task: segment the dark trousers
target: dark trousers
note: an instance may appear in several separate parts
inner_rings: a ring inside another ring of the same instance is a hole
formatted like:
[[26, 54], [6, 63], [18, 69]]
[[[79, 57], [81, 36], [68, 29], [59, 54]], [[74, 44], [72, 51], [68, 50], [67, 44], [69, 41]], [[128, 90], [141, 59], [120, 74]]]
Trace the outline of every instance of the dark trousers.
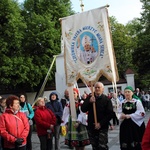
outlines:
[[46, 135], [44, 136], [38, 136], [40, 141], [40, 150], [52, 150], [52, 138], [48, 138], [48, 136]]
[[3, 140], [1, 136], [0, 137], [0, 150], [2, 150], [3, 144]]
[[142, 101], [142, 104], [145, 110], [146, 105], [146, 101]]
[[29, 135], [28, 133], [27, 141], [26, 150], [32, 150], [32, 143], [31, 139], [32, 137], [33, 125], [30, 125]]
[[119, 121], [117, 117], [115, 112], [113, 112], [113, 125], [117, 125], [115, 124], [119, 125]]
[[3, 148], [3, 150], [26, 150], [26, 146], [21, 146], [23, 147], [13, 148], [14, 149], [7, 148]]
[[108, 150], [108, 144], [107, 146], [108, 140], [108, 130], [106, 129], [102, 130], [90, 130], [88, 131], [89, 137], [89, 139], [91, 143], [93, 150]]
[[60, 136], [60, 125], [56, 125], [54, 128], [54, 132], [55, 144], [55, 150], [60, 150], [60, 146], [59, 142]]

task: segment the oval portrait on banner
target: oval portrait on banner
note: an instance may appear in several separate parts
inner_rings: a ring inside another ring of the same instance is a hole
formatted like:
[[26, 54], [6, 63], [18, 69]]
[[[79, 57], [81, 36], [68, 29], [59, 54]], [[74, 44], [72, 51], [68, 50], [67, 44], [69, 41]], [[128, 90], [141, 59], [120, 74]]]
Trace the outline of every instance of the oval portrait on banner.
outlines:
[[83, 32], [83, 33], [79, 35], [76, 41], [76, 51], [78, 58], [81, 62], [85, 64], [89, 64], [93, 63], [96, 58], [98, 55], [98, 42], [95, 36], [95, 35], [90, 32]]

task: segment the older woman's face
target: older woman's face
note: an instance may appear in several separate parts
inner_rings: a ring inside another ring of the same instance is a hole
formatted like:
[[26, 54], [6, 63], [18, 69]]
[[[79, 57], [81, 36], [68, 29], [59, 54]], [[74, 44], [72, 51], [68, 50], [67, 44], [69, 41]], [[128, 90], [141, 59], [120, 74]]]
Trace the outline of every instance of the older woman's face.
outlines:
[[14, 111], [18, 111], [20, 108], [20, 104], [19, 100], [14, 100], [13, 103], [13, 105], [9, 107]]
[[45, 103], [44, 98], [39, 100], [37, 105], [40, 106], [45, 106]]
[[133, 92], [130, 90], [125, 90], [124, 93], [125, 97], [127, 100], [131, 100], [132, 98]]
[[20, 101], [23, 102], [25, 102], [25, 96], [23, 95], [20, 96]]

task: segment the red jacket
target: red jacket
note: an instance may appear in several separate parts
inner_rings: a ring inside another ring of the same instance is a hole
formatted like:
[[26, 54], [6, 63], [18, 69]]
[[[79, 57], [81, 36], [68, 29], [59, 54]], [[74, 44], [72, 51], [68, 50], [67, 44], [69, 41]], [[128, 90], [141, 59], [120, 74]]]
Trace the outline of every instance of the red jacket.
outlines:
[[143, 136], [142, 143], [142, 150], [150, 150], [150, 119], [147, 124], [147, 126], [145, 132]]
[[51, 110], [47, 109], [44, 105], [44, 107], [37, 107], [36, 111], [35, 109], [35, 113], [34, 117], [36, 125], [37, 131], [38, 136], [46, 135], [47, 134], [47, 130], [50, 129], [50, 125], [55, 125], [56, 123], [56, 118], [54, 114]]
[[3, 113], [0, 117], [0, 135], [3, 137], [4, 141], [4, 148], [14, 148], [15, 146], [15, 142], [17, 138], [22, 138], [24, 139], [24, 143], [23, 141], [22, 145], [26, 145], [26, 139], [28, 135], [29, 131], [29, 123], [27, 118], [23, 112], [19, 112], [19, 111], [15, 114], [13, 113], [11, 109], [6, 109], [5, 113]]

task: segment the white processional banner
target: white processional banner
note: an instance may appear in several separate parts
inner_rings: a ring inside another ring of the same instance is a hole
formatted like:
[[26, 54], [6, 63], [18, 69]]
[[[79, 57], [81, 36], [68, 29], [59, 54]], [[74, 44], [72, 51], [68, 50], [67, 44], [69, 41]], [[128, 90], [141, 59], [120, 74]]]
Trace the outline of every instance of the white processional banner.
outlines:
[[89, 83], [90, 80], [94, 84], [102, 75], [106, 77], [109, 81], [116, 82], [117, 79], [118, 81], [118, 74], [117, 70], [116, 63], [111, 37], [108, 20], [108, 14], [107, 9], [106, 7], [103, 7], [81, 13], [73, 15], [68, 17], [62, 18], [62, 37], [64, 44], [64, 57], [66, 77], [66, 81], [68, 85], [72, 85], [76, 83], [76, 82], [79, 78], [83, 80], [84, 82]]

